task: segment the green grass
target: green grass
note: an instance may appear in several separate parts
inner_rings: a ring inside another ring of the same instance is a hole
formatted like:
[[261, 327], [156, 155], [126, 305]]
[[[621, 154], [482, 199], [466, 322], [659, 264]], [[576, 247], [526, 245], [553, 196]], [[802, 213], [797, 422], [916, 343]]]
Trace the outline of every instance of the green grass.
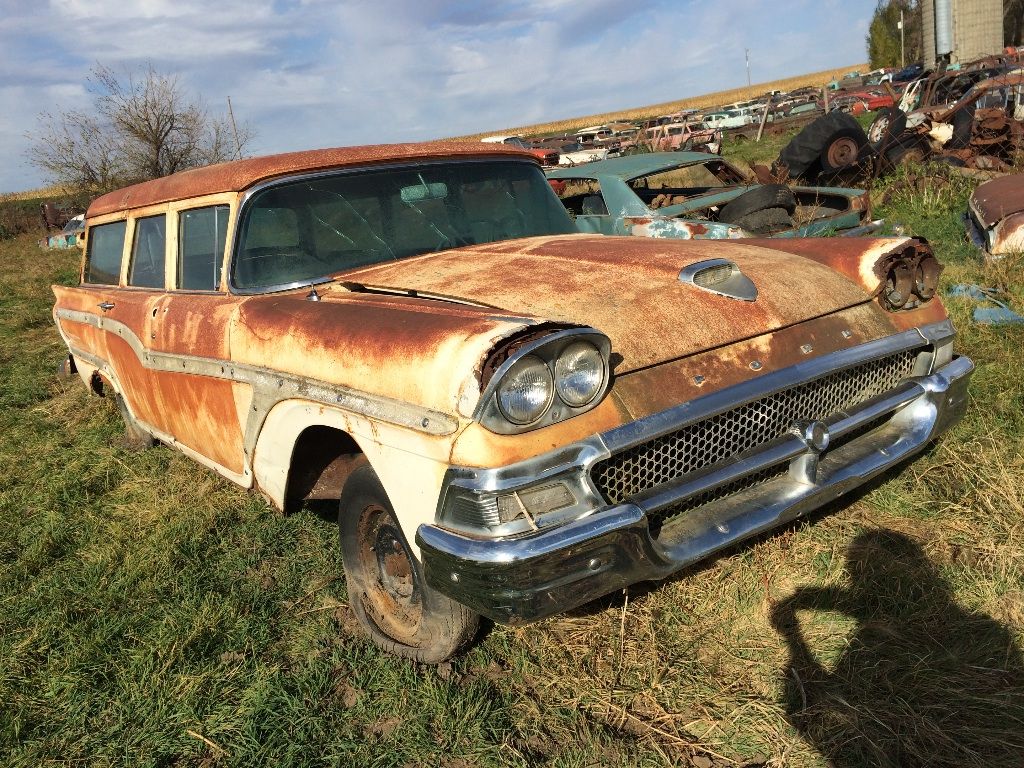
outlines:
[[[970, 321], [971, 302], [947, 302], [960, 331], [958, 346], [978, 363], [968, 417], [929, 452], [860, 495], [655, 586], [640, 586], [580, 610], [524, 628], [490, 627], [464, 657], [436, 668], [417, 666], [381, 653], [361, 636], [347, 606], [334, 527], [310, 509], [286, 518], [169, 448], [134, 453], [121, 442], [122, 427], [112, 403], [88, 395], [81, 383], [54, 375], [63, 347], [52, 325], [50, 282], [73, 282], [79, 252], [42, 252], [29, 234], [0, 244], [0, 745], [0, 765], [56, 764], [186, 766], [239, 765], [505, 766], [692, 765], [850, 766], [893, 765], [1020, 766], [1024, 747], [1024, 367], [1024, 329], [979, 327]], [[929, 238], [947, 267], [941, 281], [1003, 284], [1018, 309], [1024, 308], [1024, 265], [1019, 259], [984, 268], [958, 224], [971, 185], [948, 172], [925, 176], [919, 171], [876, 185], [877, 213]]]

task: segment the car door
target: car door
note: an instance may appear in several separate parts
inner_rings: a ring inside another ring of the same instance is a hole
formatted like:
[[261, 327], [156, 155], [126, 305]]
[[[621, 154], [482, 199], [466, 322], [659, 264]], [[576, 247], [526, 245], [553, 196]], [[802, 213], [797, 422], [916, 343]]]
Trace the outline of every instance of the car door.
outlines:
[[226, 293], [222, 278], [230, 204], [220, 203], [189, 208], [182, 204], [172, 207], [168, 236], [170, 260], [167, 271], [168, 289], [150, 309], [147, 345], [154, 370], [154, 395], [162, 415], [162, 427], [184, 451], [235, 481], [247, 486], [251, 477], [244, 447], [243, 434], [253, 389], [231, 365], [229, 342], [230, 321], [243, 298]]
[[111, 337], [120, 327], [118, 317], [124, 310], [119, 304], [122, 269], [127, 242], [127, 219], [111, 217], [90, 224], [86, 234], [85, 251], [79, 286], [72, 287], [54, 286], [55, 301], [54, 316], [58, 328], [76, 361], [77, 367], [84, 380], [98, 390], [102, 389], [102, 381], [116, 379], [111, 362]]

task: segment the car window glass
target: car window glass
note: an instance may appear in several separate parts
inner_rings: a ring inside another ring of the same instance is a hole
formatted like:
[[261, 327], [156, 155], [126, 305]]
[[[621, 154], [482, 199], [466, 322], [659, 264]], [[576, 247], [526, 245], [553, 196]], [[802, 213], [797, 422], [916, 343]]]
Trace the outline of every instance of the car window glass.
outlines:
[[213, 291], [219, 288], [229, 209], [225, 204], [183, 211], [179, 215], [179, 238], [177, 276], [177, 287], [181, 289]]
[[550, 184], [562, 201], [566, 208], [572, 216], [591, 215], [608, 215], [608, 210], [602, 194], [599, 181], [595, 179], [568, 179], [564, 180], [551, 180]]
[[524, 162], [465, 162], [432, 164], [414, 168], [373, 169], [281, 184], [255, 194], [242, 214], [232, 274], [233, 286], [243, 289], [275, 288], [329, 276], [352, 268], [430, 252], [535, 235], [566, 234], [574, 231], [572, 222], [552, 194], [538, 166]]
[[84, 282], [94, 284], [117, 285], [119, 281], [120, 268], [126, 229], [126, 221], [118, 221], [113, 223], [94, 226], [90, 230], [84, 278]]
[[164, 288], [165, 242], [165, 215], [160, 215], [136, 220], [128, 279], [128, 285], [140, 287]]
[[984, 93], [977, 99], [976, 104], [978, 109], [991, 108], [1002, 108], [1006, 105], [1007, 93], [1007, 88], [993, 88]]
[[694, 190], [698, 191], [722, 187], [738, 183], [743, 180], [722, 161], [711, 161], [711, 162], [688, 165], [652, 174], [630, 182], [635, 191], [646, 190]]

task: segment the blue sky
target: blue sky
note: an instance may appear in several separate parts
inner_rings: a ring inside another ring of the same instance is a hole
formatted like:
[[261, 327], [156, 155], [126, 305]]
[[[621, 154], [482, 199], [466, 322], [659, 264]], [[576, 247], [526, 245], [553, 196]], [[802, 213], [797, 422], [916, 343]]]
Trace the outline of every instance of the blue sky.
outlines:
[[319, 147], [436, 138], [505, 128], [668, 101], [746, 84], [743, 50], [749, 48], [755, 83], [865, 61], [864, 37], [876, 0], [707, 1], [685, 0], [514, 0], [510, 2], [419, 0], [278, 0], [269, 3], [256, 0], [0, 0], [0, 192], [35, 188], [45, 181], [24, 156], [40, 112], [88, 105], [85, 77], [97, 61], [118, 71], [152, 62], [159, 71], [177, 75], [187, 91], [202, 96], [212, 110], [223, 111], [230, 95], [236, 116], [256, 128], [255, 154]]

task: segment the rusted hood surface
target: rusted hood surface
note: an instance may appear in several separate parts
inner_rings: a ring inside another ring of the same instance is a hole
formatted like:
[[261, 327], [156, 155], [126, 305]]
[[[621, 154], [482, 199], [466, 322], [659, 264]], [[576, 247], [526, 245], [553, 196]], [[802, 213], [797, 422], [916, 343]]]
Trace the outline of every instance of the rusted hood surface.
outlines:
[[1024, 211], [1024, 174], [1012, 174], [989, 181], [978, 186], [971, 197], [971, 204], [985, 226], [991, 227], [1010, 214]]
[[523, 320], [498, 317], [488, 310], [400, 296], [384, 296], [341, 291], [327, 292], [322, 301], [307, 301], [303, 291], [248, 298], [240, 304], [231, 334], [231, 356], [233, 361], [272, 369], [448, 413], [470, 414], [479, 397], [478, 374], [482, 361], [497, 341], [524, 327]]
[[[488, 305], [503, 313], [596, 327], [611, 338], [613, 350], [625, 358], [617, 370], [623, 373], [769, 332], [867, 301], [872, 293], [856, 280], [856, 265], [845, 276], [812, 258], [759, 243], [700, 241], [663, 241], [641, 238], [570, 235], [510, 241], [431, 254], [346, 273], [343, 279], [367, 285], [430, 292]], [[681, 268], [711, 258], [730, 258], [757, 286], [759, 296], [753, 303], [721, 296], [678, 281]], [[336, 285], [328, 298], [344, 296], [344, 289]], [[828, 250], [832, 241], [815, 240], [817, 248]], [[863, 240], [863, 252], [881, 241]]]

